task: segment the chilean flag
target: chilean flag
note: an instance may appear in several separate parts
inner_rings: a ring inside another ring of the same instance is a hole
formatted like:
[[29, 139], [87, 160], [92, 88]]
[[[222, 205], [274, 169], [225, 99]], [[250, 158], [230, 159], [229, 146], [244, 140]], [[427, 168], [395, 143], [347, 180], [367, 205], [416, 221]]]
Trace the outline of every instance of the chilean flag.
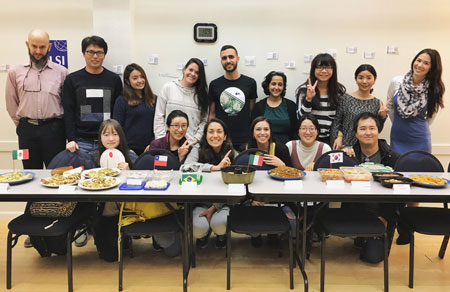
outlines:
[[167, 166], [167, 164], [168, 156], [156, 155], [154, 159], [154, 166]]

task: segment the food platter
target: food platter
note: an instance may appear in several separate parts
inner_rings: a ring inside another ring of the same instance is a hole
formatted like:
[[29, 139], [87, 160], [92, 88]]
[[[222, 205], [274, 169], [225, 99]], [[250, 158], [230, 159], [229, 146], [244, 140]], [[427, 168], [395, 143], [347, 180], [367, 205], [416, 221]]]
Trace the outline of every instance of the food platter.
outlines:
[[119, 175], [121, 171], [117, 168], [94, 168], [92, 169], [86, 170], [82, 172], [82, 175], [87, 178], [92, 178], [96, 176], [105, 176], [110, 177], [117, 176]]
[[[86, 179], [79, 182], [78, 185], [81, 189], [94, 191], [110, 189], [115, 187], [120, 184], [120, 180], [119, 178], [111, 177], [101, 177], [103, 178], [98, 178]], [[100, 186], [95, 186], [98, 185]]]
[[148, 184], [145, 185], [143, 189], [149, 191], [163, 191], [167, 190], [170, 186], [170, 183], [168, 182], [167, 181], [165, 187], [161, 188], [163, 187], [148, 187], [147, 188]]
[[409, 178], [401, 176], [396, 176], [398, 177], [385, 178], [381, 179], [380, 177], [379, 183], [380, 182], [382, 186], [389, 188], [393, 188], [393, 185], [404, 184], [402, 185], [407, 184], [411, 185], [414, 182]]
[[[294, 177], [284, 176], [275, 175], [271, 174], [278, 168], [274, 168], [276, 169], [268, 170], [267, 172], [270, 177], [277, 180], [298, 180], [303, 179], [306, 175], [306, 173], [305, 172], [301, 170], [295, 169], [299, 175], [299, 176]], [[290, 168], [288, 169], [292, 169], [294, 168]]]
[[[23, 173], [21, 174], [28, 176], [26, 177], [21, 179], [9, 181], [3, 181], [0, 183], [7, 183], [10, 185], [16, 185], [20, 184], [25, 183], [32, 180], [33, 179], [35, 175], [33, 172], [27, 171], [17, 171], [13, 174], [20, 173]], [[10, 173], [6, 173], [0, 174], [0, 178], [2, 176], [8, 175], [12, 175], [13, 173], [14, 172], [8, 172]]]
[[414, 181], [413, 184], [417, 186], [429, 188], [443, 188], [450, 184], [450, 180], [441, 177], [437, 177], [427, 176], [431, 178], [436, 178], [441, 179], [446, 182], [444, 184], [440, 184], [424, 183], [418, 182], [414, 180], [414, 176], [412, 176], [408, 177]]
[[74, 185], [78, 184], [80, 179], [82, 177], [76, 174], [75, 174], [68, 176], [56, 175], [42, 179], [40, 180], [40, 184], [46, 187], [54, 188], [58, 188], [59, 186], [66, 185]]

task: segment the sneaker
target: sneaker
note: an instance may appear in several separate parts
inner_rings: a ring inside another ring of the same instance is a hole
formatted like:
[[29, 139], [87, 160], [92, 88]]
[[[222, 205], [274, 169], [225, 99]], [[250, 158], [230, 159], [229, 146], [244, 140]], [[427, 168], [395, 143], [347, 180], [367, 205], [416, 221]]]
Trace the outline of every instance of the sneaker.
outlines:
[[251, 245], [256, 248], [258, 248], [262, 246], [262, 237], [260, 234], [259, 236], [253, 237], [251, 237]]
[[152, 242], [152, 246], [155, 251], [162, 251], [163, 249], [156, 241], [153, 237]]
[[[89, 235], [87, 231], [86, 231], [78, 237], [75, 241], [75, 246], [78, 247], [82, 247], [86, 245], [88, 241]], [[77, 234], [77, 236], [80, 231], [78, 229]]]
[[211, 234], [211, 231], [209, 231], [206, 236], [202, 237], [203, 238], [198, 238], [196, 241], [196, 246], [203, 249], [207, 247], [209, 238]]
[[24, 242], [24, 247], [27, 248], [31, 248], [32, 246], [31, 241], [29, 236], [28, 235]]
[[225, 235], [216, 235], [215, 248], [220, 249], [224, 249], [226, 247], [227, 239]]

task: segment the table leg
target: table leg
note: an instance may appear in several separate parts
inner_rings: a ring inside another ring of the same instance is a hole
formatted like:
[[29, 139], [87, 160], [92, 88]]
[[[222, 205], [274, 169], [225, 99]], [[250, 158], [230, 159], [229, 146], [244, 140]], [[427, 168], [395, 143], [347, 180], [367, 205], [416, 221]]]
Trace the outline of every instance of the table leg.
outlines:
[[307, 237], [306, 239], [307, 235], [307, 202], [303, 202], [303, 221], [302, 240], [302, 258], [303, 270], [304, 268], [304, 267], [306, 259], [306, 253], [307, 241], [306, 243]]

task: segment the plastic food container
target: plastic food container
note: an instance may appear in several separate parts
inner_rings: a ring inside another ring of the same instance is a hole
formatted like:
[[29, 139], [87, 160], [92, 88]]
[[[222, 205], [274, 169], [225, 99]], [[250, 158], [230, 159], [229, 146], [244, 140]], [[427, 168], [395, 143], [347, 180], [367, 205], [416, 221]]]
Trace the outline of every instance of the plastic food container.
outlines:
[[145, 180], [147, 178], [148, 172], [149, 171], [129, 171], [127, 177], [127, 178], [132, 179], [138, 179]]
[[396, 172], [380, 172], [376, 173], [372, 173], [373, 178], [374, 180], [379, 182], [384, 179], [394, 178], [403, 177], [403, 174]]
[[[228, 184], [251, 184], [253, 181], [255, 174], [256, 169], [254, 167], [245, 165], [238, 165], [234, 166], [230, 166], [222, 168], [221, 171], [223, 181]], [[248, 168], [248, 173], [247, 171]]]
[[151, 180], [162, 181], [166, 181], [166, 182], [170, 181], [171, 176], [173, 171], [171, 170], [155, 170], [151, 172], [150, 171]]
[[392, 177], [390, 178], [380, 179], [381, 185], [388, 188], [392, 188], [394, 184], [412, 184], [413, 182], [414, 181], [406, 177]]
[[333, 180], [342, 180], [344, 179], [344, 175], [342, 171], [338, 169], [320, 168], [318, 170], [322, 181]]
[[358, 181], [370, 181], [371, 175], [370, 171], [363, 167], [340, 167], [340, 169], [343, 173], [344, 177], [345, 182]]

